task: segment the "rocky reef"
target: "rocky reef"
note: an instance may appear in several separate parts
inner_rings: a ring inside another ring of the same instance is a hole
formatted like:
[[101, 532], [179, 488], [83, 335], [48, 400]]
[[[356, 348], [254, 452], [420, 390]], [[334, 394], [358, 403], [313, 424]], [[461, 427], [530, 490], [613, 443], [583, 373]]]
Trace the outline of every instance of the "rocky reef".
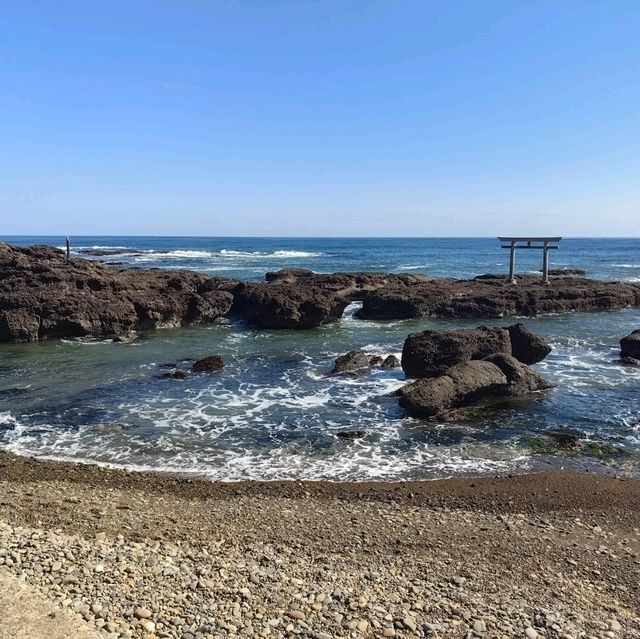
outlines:
[[216, 289], [215, 281], [202, 274], [186, 271], [175, 271], [108, 268], [94, 261], [79, 259], [67, 259], [63, 251], [45, 246], [18, 248], [0, 242], [0, 342], [14, 341], [33, 341], [50, 338], [94, 336], [129, 335], [134, 331], [208, 323], [228, 313], [233, 301], [232, 293]]
[[85, 258], [69, 259], [58, 249], [42, 246], [20, 248], [0, 243], [0, 341], [29, 341], [59, 337], [130, 335], [134, 331], [207, 323], [227, 314], [233, 314], [254, 326], [273, 329], [316, 327], [339, 319], [348, 305], [355, 301], [363, 302], [357, 316], [364, 319], [453, 318], [493, 318], [579, 311], [602, 311], [640, 305], [640, 287], [617, 282], [606, 282], [573, 277], [557, 278], [547, 287], [537, 277], [520, 277], [516, 285], [507, 283], [504, 276], [489, 275], [470, 280], [459, 280], [412, 274], [356, 273], [317, 274], [305, 269], [288, 269], [266, 274], [265, 282], [247, 282], [208, 277], [195, 272], [110, 267]]

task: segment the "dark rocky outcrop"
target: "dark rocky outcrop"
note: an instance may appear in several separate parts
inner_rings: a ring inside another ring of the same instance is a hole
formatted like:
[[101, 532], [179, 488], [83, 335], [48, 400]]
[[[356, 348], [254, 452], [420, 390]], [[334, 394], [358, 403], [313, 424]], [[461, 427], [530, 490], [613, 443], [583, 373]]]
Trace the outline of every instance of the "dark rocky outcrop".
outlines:
[[28, 341], [57, 337], [105, 336], [166, 327], [175, 327], [210, 322], [230, 312], [256, 326], [270, 328], [309, 328], [339, 320], [347, 306], [356, 300], [363, 303], [356, 316], [364, 319], [453, 318], [493, 318], [513, 315], [528, 316], [554, 312], [611, 310], [640, 304], [640, 287], [629, 284], [563, 277], [546, 286], [536, 277], [519, 276], [517, 285], [508, 284], [503, 276], [486, 276], [470, 280], [458, 280], [415, 274], [353, 273], [317, 274], [305, 269], [287, 269], [267, 274], [265, 282], [256, 283], [214, 278], [188, 271], [106, 267], [94, 260], [67, 259], [62, 251], [49, 247], [20, 248], [0, 243], [0, 341]]
[[422, 378], [398, 390], [400, 404], [410, 413], [419, 416], [456, 418], [459, 409], [489, 399], [523, 396], [550, 388], [551, 384], [527, 364], [542, 361], [551, 349], [542, 338], [529, 331], [521, 323], [507, 328], [486, 328], [429, 331], [408, 335], [403, 350], [402, 365], [407, 375]]
[[447, 414], [453, 409], [469, 406], [484, 400], [508, 397], [524, 396], [542, 390], [550, 389], [551, 385], [538, 373], [509, 355], [500, 353], [481, 360], [472, 360], [457, 364], [438, 377], [422, 378], [402, 388], [397, 392], [400, 405], [413, 415], [424, 417], [434, 417]]
[[531, 332], [522, 323], [505, 328], [488, 328], [483, 326], [473, 329], [429, 330], [409, 335], [404, 343], [402, 357], [402, 367], [408, 377], [433, 377], [443, 374], [453, 365], [467, 361], [481, 359], [497, 353], [511, 355], [524, 364], [532, 364], [543, 360], [552, 349], [543, 338]]
[[401, 366], [399, 359], [394, 355], [389, 355], [381, 362], [381, 368], [387, 370], [395, 369]]
[[481, 360], [472, 360], [452, 366], [445, 374], [439, 376], [420, 379], [402, 388], [398, 392], [400, 405], [411, 414], [419, 416], [432, 417], [450, 409], [472, 404], [484, 397], [497, 395], [500, 388], [505, 388], [508, 384], [507, 378], [498, 366], [490, 362]]
[[361, 351], [353, 350], [337, 358], [334, 367], [329, 375], [345, 374], [346, 373], [351, 374], [366, 371], [373, 367], [379, 366], [384, 369], [396, 368], [400, 364], [395, 356], [390, 355], [385, 358], [378, 355], [371, 355]]
[[401, 364], [404, 371], [409, 377], [435, 377], [443, 374], [454, 365], [467, 361], [481, 359], [495, 353], [511, 353], [511, 343], [508, 329], [480, 327], [474, 329], [431, 330], [410, 334], [404, 342]]
[[491, 279], [458, 280], [440, 279], [404, 286], [387, 285], [369, 293], [364, 297], [359, 316], [365, 319], [446, 318], [496, 318], [512, 316], [534, 316], [549, 313], [559, 313], [581, 311], [587, 312], [610, 310], [640, 305], [640, 287], [630, 284], [575, 278], [557, 278], [549, 285], [545, 285], [537, 277], [519, 277], [517, 285], [509, 284], [502, 276]]
[[511, 344], [511, 353], [516, 359], [525, 364], [531, 365], [542, 361], [552, 350], [550, 345], [540, 336], [533, 333], [522, 324], [520, 323], [508, 327]]
[[204, 275], [187, 271], [175, 271], [107, 268], [93, 260], [67, 259], [63, 251], [45, 246], [20, 248], [0, 243], [0, 341], [32, 341], [49, 338], [95, 336], [127, 335], [134, 331], [208, 323], [227, 313], [234, 297], [228, 292], [216, 289], [214, 282]]
[[508, 384], [503, 388], [499, 388], [499, 395], [506, 396], [523, 396], [535, 392], [548, 389], [552, 387], [550, 383], [536, 371], [512, 356], [504, 353], [497, 353], [488, 357], [484, 360], [497, 366], [505, 376]]
[[640, 363], [640, 330], [634, 330], [630, 335], [623, 337], [620, 341], [620, 345], [621, 349], [620, 354], [623, 361], [628, 361], [628, 363]]
[[193, 364], [193, 370], [196, 372], [212, 372], [220, 370], [224, 367], [224, 363], [223, 359], [219, 356], [214, 355], [212, 356], [208, 356], [198, 360]]

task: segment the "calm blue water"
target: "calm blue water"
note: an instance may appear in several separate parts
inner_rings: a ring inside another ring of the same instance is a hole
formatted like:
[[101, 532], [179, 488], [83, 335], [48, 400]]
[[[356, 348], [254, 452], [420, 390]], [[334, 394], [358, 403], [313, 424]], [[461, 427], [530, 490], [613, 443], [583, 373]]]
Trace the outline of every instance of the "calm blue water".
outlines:
[[[638, 475], [640, 467], [640, 371], [617, 363], [618, 339], [640, 325], [640, 309], [609, 313], [558, 315], [526, 320], [531, 329], [548, 337], [555, 350], [538, 368], [557, 386], [549, 393], [509, 404], [468, 424], [430, 424], [404, 416], [389, 393], [405, 383], [401, 372], [378, 371], [355, 379], [325, 377], [336, 356], [356, 347], [380, 354], [399, 353], [407, 333], [433, 327], [473, 326], [479, 322], [394, 321], [372, 322], [354, 319], [351, 306], [340, 323], [307, 331], [256, 331], [226, 319], [208, 327], [154, 332], [132, 345], [93, 340], [0, 346], [0, 445], [15, 452], [139, 468], [187, 471], [222, 480], [291, 478], [348, 480], [429, 478], [462, 474], [521, 472], [553, 466], [577, 466]], [[132, 238], [124, 237], [71, 238], [74, 251], [90, 247], [117, 248], [125, 253], [93, 259], [139, 267], [188, 268], [223, 277], [262, 279], [266, 271], [287, 267], [307, 267], [319, 272], [352, 271], [414, 272], [445, 276], [471, 277], [486, 272], [505, 272], [508, 255], [495, 239]], [[640, 239], [567, 239], [552, 256], [552, 267], [583, 267], [591, 277], [640, 283]], [[609, 443], [621, 452], [602, 463], [592, 456], [535, 455], [521, 438], [559, 428], [581, 430], [586, 442]], [[189, 377], [184, 381], [160, 379], [162, 364], [209, 354], [222, 354], [228, 366], [218, 375]], [[518, 258], [518, 272], [533, 272], [541, 266], [539, 253], [522, 251]], [[58, 237], [4, 238], [16, 244], [45, 243], [63, 247], [64, 238]], [[352, 442], [336, 438], [337, 431], [366, 430], [365, 438]], [[512, 318], [489, 324], [510, 324]]]

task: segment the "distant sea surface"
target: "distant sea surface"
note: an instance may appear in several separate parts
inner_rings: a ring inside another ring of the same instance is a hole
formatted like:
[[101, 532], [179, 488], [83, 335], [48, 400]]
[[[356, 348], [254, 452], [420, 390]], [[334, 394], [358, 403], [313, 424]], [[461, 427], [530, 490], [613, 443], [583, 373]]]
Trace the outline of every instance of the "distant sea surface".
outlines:
[[[529, 471], [555, 467], [573, 467], [640, 476], [640, 369], [618, 363], [619, 338], [640, 327], [640, 309], [604, 313], [552, 315], [524, 320], [531, 329], [546, 336], [555, 349], [537, 368], [556, 385], [551, 391], [480, 414], [471, 423], [428, 423], [405, 416], [390, 393], [406, 383], [401, 372], [377, 370], [358, 378], [326, 377], [336, 356], [353, 349], [399, 356], [406, 334], [429, 328], [474, 326], [481, 322], [418, 320], [376, 322], [357, 320], [353, 304], [338, 323], [310, 330], [254, 330], [228, 318], [210, 326], [149, 333], [133, 344], [115, 344], [108, 340], [61, 340], [34, 344], [0, 345], [0, 447], [22, 454], [143, 469], [189, 472], [219, 480], [263, 479], [400, 480]], [[129, 267], [197, 270], [213, 276], [262, 280], [265, 272], [287, 267], [309, 268], [317, 272], [356, 271], [404, 272], [463, 278], [507, 271], [508, 255], [496, 239], [298, 238], [75, 237], [71, 237], [72, 251], [80, 257], [82, 249], [114, 251], [118, 254], [88, 257]], [[640, 284], [640, 239], [571, 239], [563, 240], [551, 256], [551, 268], [585, 268], [589, 277]], [[227, 365], [221, 373], [209, 376], [193, 375], [184, 380], [161, 379], [162, 364], [210, 354], [222, 355]], [[538, 436], [557, 430], [579, 434], [584, 452], [567, 451], [551, 454], [539, 446]], [[520, 251], [517, 260], [518, 273], [535, 273], [542, 266], [539, 251]], [[0, 240], [19, 245], [45, 244], [64, 247], [64, 237], [5, 237]], [[336, 436], [338, 431], [362, 430], [366, 436], [353, 442]], [[484, 324], [509, 325], [514, 317]]]

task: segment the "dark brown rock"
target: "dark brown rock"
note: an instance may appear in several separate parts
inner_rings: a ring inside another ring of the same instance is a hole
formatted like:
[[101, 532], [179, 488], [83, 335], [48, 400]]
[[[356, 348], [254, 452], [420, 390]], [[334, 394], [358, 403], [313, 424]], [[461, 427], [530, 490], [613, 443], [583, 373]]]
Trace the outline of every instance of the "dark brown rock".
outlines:
[[640, 360], [640, 330], [634, 330], [631, 334], [621, 339], [620, 344], [621, 350], [620, 354], [623, 359], [630, 358], [634, 360]]
[[410, 334], [405, 341], [403, 348], [401, 364], [404, 371], [409, 377], [435, 377], [444, 373], [453, 366], [466, 361], [482, 359], [494, 353], [511, 353], [511, 344], [508, 330], [500, 328], [494, 329], [483, 327], [472, 329], [431, 330]]
[[395, 355], [389, 355], [381, 362], [381, 368], [386, 370], [395, 369], [400, 367], [400, 362]]
[[544, 285], [538, 277], [522, 276], [515, 285], [509, 283], [502, 277], [468, 280], [436, 279], [429, 281], [398, 285], [391, 282], [365, 294], [359, 316], [365, 319], [446, 318], [498, 318], [510, 316], [534, 316], [549, 313], [559, 313], [580, 311], [587, 312], [617, 309], [640, 305], [640, 287], [618, 282], [607, 282], [570, 277], [554, 279], [550, 285]]
[[352, 440], [359, 439], [365, 436], [367, 432], [359, 430], [353, 431], [340, 431], [336, 433], [336, 437], [343, 439]]
[[344, 355], [340, 356], [335, 360], [335, 364], [330, 374], [333, 375], [358, 372], [369, 369], [371, 366], [376, 365], [376, 356], [372, 356], [362, 351], [350, 351]]
[[208, 323], [227, 313], [233, 300], [232, 293], [214, 288], [207, 276], [187, 271], [175, 271], [107, 268], [95, 261], [80, 259], [67, 259], [63, 251], [45, 246], [20, 248], [0, 243], [0, 342], [15, 341], [33, 341], [50, 338], [94, 336], [126, 335], [134, 331]]
[[508, 384], [506, 376], [495, 364], [487, 361], [473, 360], [452, 366], [443, 376], [420, 379], [402, 388], [398, 392], [400, 405], [411, 414], [419, 416], [433, 417], [444, 411], [472, 404], [484, 397], [494, 396]]
[[210, 356], [197, 360], [193, 365], [193, 370], [196, 372], [212, 372], [220, 370], [224, 367], [224, 363], [223, 359], [219, 356], [213, 355], [215, 356]]
[[535, 392], [548, 389], [552, 386], [546, 379], [536, 371], [512, 356], [504, 353], [496, 353], [484, 359], [497, 366], [505, 376], [507, 381], [505, 388], [499, 389], [499, 394], [507, 396], [522, 396]]
[[509, 334], [511, 342], [511, 354], [522, 363], [530, 365], [541, 361], [550, 353], [552, 349], [545, 339], [529, 330], [523, 324], [519, 323], [508, 327]]

